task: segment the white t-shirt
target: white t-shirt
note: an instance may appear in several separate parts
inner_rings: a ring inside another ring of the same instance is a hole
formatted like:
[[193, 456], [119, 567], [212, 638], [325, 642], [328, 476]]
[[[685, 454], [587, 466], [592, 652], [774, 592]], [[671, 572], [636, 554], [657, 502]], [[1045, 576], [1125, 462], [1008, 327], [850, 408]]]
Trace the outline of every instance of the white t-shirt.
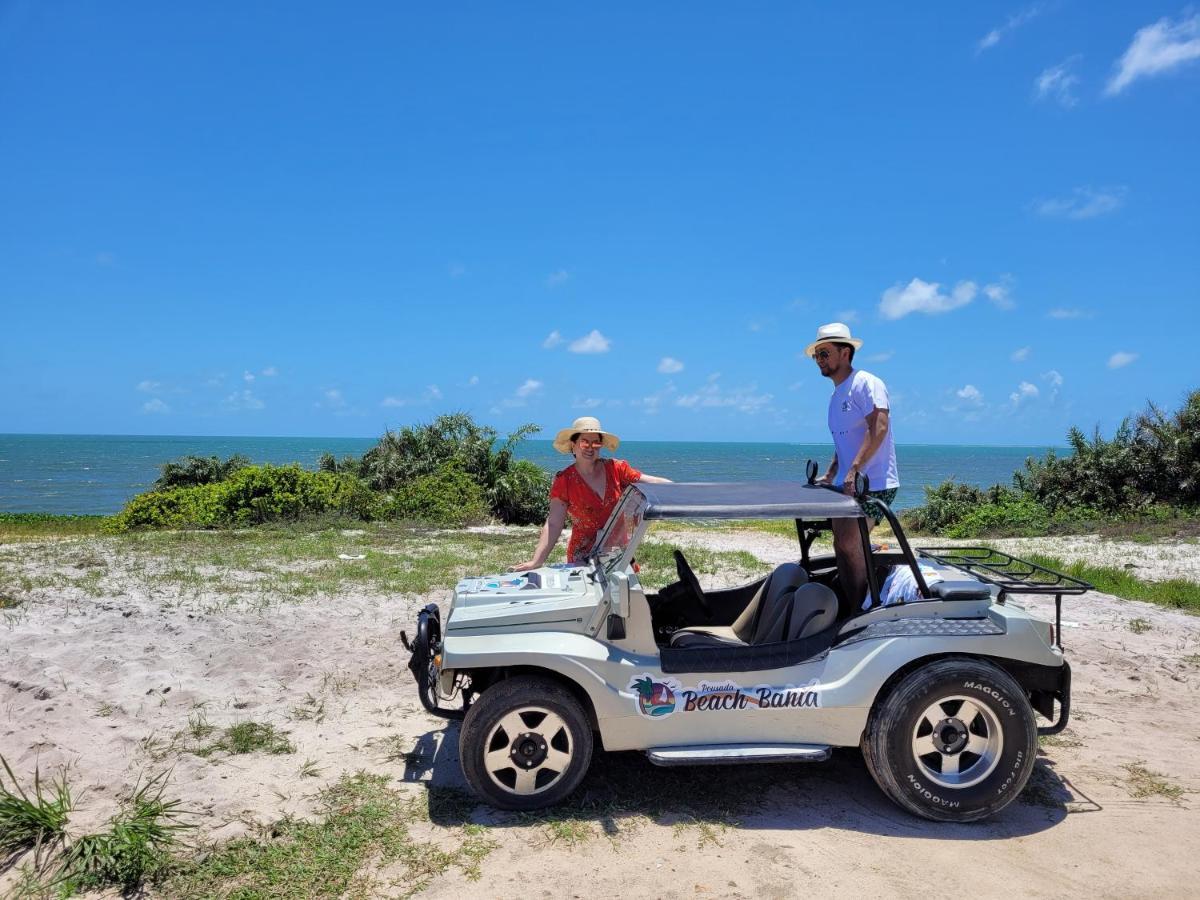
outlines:
[[[852, 369], [850, 376], [834, 388], [829, 404], [828, 423], [834, 441], [838, 462], [838, 472], [834, 479], [842, 483], [866, 436], [867, 430], [866, 416], [876, 408], [890, 409], [887, 388], [881, 379], [865, 371]], [[900, 486], [892, 430], [890, 426], [883, 442], [876, 452], [860, 469], [869, 479], [870, 491], [883, 490]]]

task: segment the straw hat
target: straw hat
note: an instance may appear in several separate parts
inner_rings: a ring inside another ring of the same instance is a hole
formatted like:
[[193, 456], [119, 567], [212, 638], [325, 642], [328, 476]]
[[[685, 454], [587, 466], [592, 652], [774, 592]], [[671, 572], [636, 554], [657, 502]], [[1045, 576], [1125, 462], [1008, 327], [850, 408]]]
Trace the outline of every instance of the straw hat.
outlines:
[[598, 433], [602, 436], [603, 446], [611, 452], [616, 450], [621, 440], [615, 435], [604, 431], [598, 419], [594, 417], [584, 416], [576, 419], [570, 427], [560, 430], [553, 443], [553, 447], [561, 453], [571, 453], [571, 440], [573, 435], [583, 433]]
[[804, 355], [811, 357], [815, 349], [819, 344], [828, 342], [852, 345], [856, 350], [862, 347], [863, 342], [852, 337], [848, 325], [839, 322], [835, 322], [819, 326], [817, 334], [817, 338], [805, 348]]

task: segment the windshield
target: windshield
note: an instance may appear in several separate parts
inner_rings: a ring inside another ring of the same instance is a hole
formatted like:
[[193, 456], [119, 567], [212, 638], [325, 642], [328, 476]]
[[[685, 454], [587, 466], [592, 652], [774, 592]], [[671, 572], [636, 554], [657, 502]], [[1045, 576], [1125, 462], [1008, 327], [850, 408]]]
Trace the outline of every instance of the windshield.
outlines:
[[646, 500], [637, 490], [630, 490], [617, 506], [589, 555], [596, 560], [609, 572], [613, 571], [624, 556], [630, 542], [637, 532], [642, 522]]

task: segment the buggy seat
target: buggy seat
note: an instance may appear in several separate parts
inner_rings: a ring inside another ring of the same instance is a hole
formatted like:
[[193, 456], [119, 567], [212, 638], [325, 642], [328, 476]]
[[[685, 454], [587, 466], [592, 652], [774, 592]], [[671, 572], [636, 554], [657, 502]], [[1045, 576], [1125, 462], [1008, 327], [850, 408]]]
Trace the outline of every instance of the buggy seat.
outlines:
[[776, 568], [764, 581], [732, 626], [692, 626], [680, 629], [672, 635], [670, 646], [681, 649], [707, 647], [746, 646], [793, 640], [815, 634], [836, 622], [838, 610], [837, 596], [828, 586], [809, 582], [806, 570], [798, 563], [785, 563]]

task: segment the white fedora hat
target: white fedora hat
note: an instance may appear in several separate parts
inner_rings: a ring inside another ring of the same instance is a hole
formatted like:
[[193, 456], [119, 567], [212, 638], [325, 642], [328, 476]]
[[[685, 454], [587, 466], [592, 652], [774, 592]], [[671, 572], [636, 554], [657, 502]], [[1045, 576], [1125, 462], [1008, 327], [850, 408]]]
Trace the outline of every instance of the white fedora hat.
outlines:
[[572, 436], [583, 433], [598, 433], [602, 436], [603, 446], [611, 452], [616, 450], [621, 440], [615, 435], [605, 431], [596, 417], [584, 416], [576, 419], [570, 427], [559, 430], [552, 446], [561, 453], [570, 453]]
[[804, 355], [812, 357], [815, 347], [823, 343], [836, 343], [847, 344], [859, 350], [864, 342], [851, 336], [850, 329], [845, 323], [835, 322], [819, 326], [817, 334], [817, 338], [805, 348]]

